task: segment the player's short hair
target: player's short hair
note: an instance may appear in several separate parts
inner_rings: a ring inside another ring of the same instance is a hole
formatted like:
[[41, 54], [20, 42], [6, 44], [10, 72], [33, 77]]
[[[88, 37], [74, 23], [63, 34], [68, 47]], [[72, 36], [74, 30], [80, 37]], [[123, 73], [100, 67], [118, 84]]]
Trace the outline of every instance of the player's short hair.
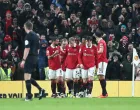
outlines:
[[64, 38], [62, 40], [61, 38], [61, 43], [64, 42], [68, 41], [66, 40], [68, 39]]
[[103, 36], [103, 32], [99, 30], [98, 29], [95, 33], [95, 37], [101, 38]]
[[26, 23], [25, 21], [24, 27], [25, 25], [26, 29], [31, 30], [33, 30], [33, 23], [31, 21], [27, 21]]
[[88, 41], [92, 41], [93, 40], [91, 36], [87, 36], [86, 39]]
[[57, 40], [59, 38], [55, 37], [53, 37], [51, 38], [52, 42]]
[[70, 37], [69, 40], [69, 42], [74, 41], [75, 41], [75, 38], [74, 37]]

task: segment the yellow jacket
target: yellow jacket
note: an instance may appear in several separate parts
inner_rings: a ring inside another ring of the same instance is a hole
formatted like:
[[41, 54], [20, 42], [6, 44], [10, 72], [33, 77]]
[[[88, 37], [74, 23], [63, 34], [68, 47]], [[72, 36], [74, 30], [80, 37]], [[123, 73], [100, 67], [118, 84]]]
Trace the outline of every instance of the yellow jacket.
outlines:
[[10, 75], [11, 77], [11, 68], [8, 68], [8, 74], [6, 76], [5, 70], [4, 72], [3, 68], [0, 67], [0, 80], [4, 81], [5, 80], [11, 80]]

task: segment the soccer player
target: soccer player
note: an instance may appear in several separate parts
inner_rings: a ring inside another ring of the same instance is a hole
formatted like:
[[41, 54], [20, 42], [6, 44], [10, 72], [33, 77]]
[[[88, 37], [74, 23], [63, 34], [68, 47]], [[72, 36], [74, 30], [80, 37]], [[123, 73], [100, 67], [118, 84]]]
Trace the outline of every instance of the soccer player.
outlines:
[[32, 99], [31, 88], [31, 84], [38, 88], [39, 92], [39, 99], [40, 99], [44, 96], [45, 92], [45, 90], [40, 87], [36, 81], [32, 78], [31, 79], [31, 74], [36, 67], [37, 62], [38, 60], [39, 44], [39, 39], [35, 32], [33, 32], [33, 24], [29, 21], [27, 21], [24, 25], [25, 32], [27, 33], [25, 40], [25, 46], [24, 53], [22, 61], [20, 65], [23, 69], [24, 67], [24, 77], [26, 85], [27, 92], [26, 96], [25, 101], [30, 101]]
[[98, 65], [97, 74], [100, 81], [100, 84], [102, 88], [102, 94], [98, 97], [100, 98], [104, 98], [108, 97], [107, 91], [106, 88], [106, 82], [105, 78], [106, 72], [108, 61], [106, 55], [107, 57], [107, 50], [106, 43], [102, 38], [102, 32], [99, 30], [98, 29], [95, 33], [95, 37], [98, 43], [97, 49], [98, 55]]
[[55, 98], [57, 97], [56, 90], [56, 84], [58, 85], [58, 89], [60, 93], [62, 93], [63, 83], [63, 72], [62, 74], [60, 59], [59, 54], [59, 50], [57, 46], [59, 42], [59, 40], [55, 38], [53, 38], [52, 41], [51, 45], [47, 48], [48, 63], [49, 67], [49, 72], [48, 76], [51, 81], [52, 97]]
[[87, 89], [87, 96], [85, 96], [90, 98], [92, 97], [91, 92], [92, 94], [93, 83], [93, 79], [95, 71], [98, 65], [97, 58], [97, 49], [92, 43], [92, 39], [89, 35], [86, 39], [86, 44], [82, 46], [81, 47], [79, 51], [79, 55], [78, 60], [81, 68], [82, 68], [81, 72], [83, 81], [83, 88], [85, 92]]
[[[66, 46], [68, 43], [67, 39], [65, 38], [64, 37], [61, 41], [61, 45], [59, 47], [60, 57], [61, 67], [63, 74], [63, 79], [65, 78], [65, 73], [66, 69], [65, 65], [66, 53]], [[61, 97], [66, 97], [64, 96], [65, 92], [65, 86], [64, 86], [63, 91], [64, 94], [61, 95]], [[64, 84], [64, 82], [63, 80], [63, 86]], [[59, 93], [59, 90], [58, 91]]]
[[69, 38], [69, 45], [67, 45], [66, 49], [67, 55], [65, 63], [66, 67], [65, 80], [66, 78], [68, 89], [69, 87], [69, 94], [71, 98], [73, 95], [72, 96], [73, 86], [73, 80], [74, 82], [74, 97], [75, 96], [78, 98], [79, 87], [78, 80], [80, 76], [79, 75], [78, 61], [79, 47], [80, 46], [76, 45], [75, 39], [76, 38], [73, 37]]

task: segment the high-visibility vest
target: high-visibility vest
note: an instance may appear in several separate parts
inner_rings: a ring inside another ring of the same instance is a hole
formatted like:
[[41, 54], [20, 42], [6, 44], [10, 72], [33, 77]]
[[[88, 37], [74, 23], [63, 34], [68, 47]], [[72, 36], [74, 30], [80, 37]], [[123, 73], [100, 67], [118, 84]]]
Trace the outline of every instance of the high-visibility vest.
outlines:
[[11, 77], [11, 68], [8, 68], [8, 74], [6, 74], [4, 70], [2, 70], [4, 69], [0, 67], [0, 80], [4, 81], [5, 80], [11, 80], [10, 75]]

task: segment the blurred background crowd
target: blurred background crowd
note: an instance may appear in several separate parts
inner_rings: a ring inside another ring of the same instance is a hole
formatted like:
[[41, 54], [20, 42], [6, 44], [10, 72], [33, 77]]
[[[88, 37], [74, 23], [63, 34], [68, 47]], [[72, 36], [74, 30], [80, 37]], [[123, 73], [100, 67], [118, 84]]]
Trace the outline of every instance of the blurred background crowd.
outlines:
[[[106, 41], [107, 45], [108, 54], [107, 54], [109, 62], [107, 70], [107, 74], [106, 78], [109, 80], [132, 80], [132, 63], [133, 47], [135, 47], [140, 54], [140, 0], [0, 0], [0, 61], [0, 80], [23, 80], [23, 70], [19, 67], [19, 63], [22, 58], [24, 47], [24, 39], [26, 34], [23, 28], [24, 23], [28, 20], [31, 20], [34, 24], [34, 30], [38, 35], [40, 39], [40, 50], [38, 64], [33, 75], [34, 78], [40, 80], [44, 80], [47, 78], [46, 71], [47, 64], [46, 49], [49, 44], [52, 37], [56, 37], [59, 39], [64, 38], [68, 38], [72, 36], [76, 38], [77, 42], [84, 42], [84, 38], [87, 34], [93, 36], [94, 32], [98, 29], [102, 30], [104, 34], [102, 38]], [[139, 80], [140, 74], [140, 69], [137, 69], [136, 74], [136, 79]]]

